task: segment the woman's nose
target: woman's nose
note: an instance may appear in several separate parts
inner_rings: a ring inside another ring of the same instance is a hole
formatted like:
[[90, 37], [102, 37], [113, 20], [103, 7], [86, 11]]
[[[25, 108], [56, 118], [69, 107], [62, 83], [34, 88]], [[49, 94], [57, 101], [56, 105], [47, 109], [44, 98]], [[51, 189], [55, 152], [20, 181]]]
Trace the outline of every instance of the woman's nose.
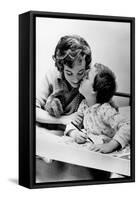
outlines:
[[80, 81], [79, 77], [75, 76], [74, 76], [72, 81], [75, 83], [78, 83]]

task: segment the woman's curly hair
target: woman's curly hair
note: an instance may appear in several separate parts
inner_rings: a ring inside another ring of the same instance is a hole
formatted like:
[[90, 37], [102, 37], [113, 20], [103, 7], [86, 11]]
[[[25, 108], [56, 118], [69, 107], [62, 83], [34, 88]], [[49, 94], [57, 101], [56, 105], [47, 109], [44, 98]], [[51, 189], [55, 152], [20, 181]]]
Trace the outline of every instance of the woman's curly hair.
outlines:
[[74, 63], [76, 60], [81, 63], [83, 58], [85, 58], [86, 65], [86, 69], [88, 69], [90, 68], [91, 58], [91, 51], [90, 47], [86, 41], [81, 37], [77, 35], [66, 35], [68, 36], [61, 37], [55, 49], [54, 55], [53, 56], [54, 62], [55, 60], [55, 65], [60, 72], [63, 72], [64, 68], [64, 65], [66, 65], [71, 68], [72, 68]]
[[97, 93], [96, 98], [96, 102], [98, 103], [102, 103], [100, 104], [107, 102], [109, 102], [115, 93], [116, 91], [116, 79], [115, 75], [108, 67], [98, 63], [97, 63], [93, 66], [96, 67], [97, 74], [96, 75], [94, 79], [93, 88], [93, 90]]

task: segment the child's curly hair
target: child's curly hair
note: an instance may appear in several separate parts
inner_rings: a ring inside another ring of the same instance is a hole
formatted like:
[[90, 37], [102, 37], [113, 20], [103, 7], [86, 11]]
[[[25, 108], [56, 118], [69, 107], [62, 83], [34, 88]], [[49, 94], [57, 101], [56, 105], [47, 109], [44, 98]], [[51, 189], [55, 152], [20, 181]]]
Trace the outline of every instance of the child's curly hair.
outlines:
[[96, 69], [97, 73], [94, 79], [93, 88], [93, 90], [97, 93], [96, 98], [96, 102], [98, 103], [102, 103], [100, 104], [107, 102], [109, 102], [113, 96], [116, 91], [116, 79], [115, 75], [108, 67], [98, 63], [97, 62], [94, 66]]
[[61, 37], [55, 49], [54, 55], [53, 56], [54, 62], [55, 60], [55, 65], [60, 72], [63, 72], [64, 68], [64, 65], [66, 65], [71, 68], [72, 68], [74, 63], [76, 60], [81, 63], [83, 58], [85, 58], [86, 65], [86, 69], [88, 69], [90, 68], [91, 58], [91, 51], [90, 47], [86, 41], [81, 37], [77, 35], [66, 35], [68, 36]]

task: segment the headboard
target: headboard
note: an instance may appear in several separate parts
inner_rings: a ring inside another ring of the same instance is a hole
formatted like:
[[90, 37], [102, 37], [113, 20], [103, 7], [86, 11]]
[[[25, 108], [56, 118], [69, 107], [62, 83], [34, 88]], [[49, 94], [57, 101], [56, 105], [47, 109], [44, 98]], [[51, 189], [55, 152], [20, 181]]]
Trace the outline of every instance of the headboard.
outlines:
[[117, 106], [122, 107], [126, 106], [130, 106], [131, 104], [131, 98], [130, 94], [126, 93], [116, 92], [113, 98], [113, 100]]

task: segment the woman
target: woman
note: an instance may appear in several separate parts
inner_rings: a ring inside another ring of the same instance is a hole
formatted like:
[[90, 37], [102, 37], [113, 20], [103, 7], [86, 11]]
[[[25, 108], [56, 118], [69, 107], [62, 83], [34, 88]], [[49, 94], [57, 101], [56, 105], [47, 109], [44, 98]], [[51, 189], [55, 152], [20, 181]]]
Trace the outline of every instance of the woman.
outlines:
[[79, 105], [83, 98], [83, 96], [79, 93], [78, 89], [81, 81], [90, 67], [91, 59], [91, 52], [90, 48], [88, 44], [82, 37], [75, 35], [68, 35], [61, 38], [56, 47], [55, 52], [53, 58], [55, 62], [55, 66], [57, 70], [51, 73], [46, 75], [37, 93], [36, 98], [36, 121], [41, 123], [50, 124], [61, 124], [65, 125], [73, 120], [80, 121], [82, 117], [77, 113], [74, 112], [77, 111]]
[[[82, 122], [82, 115], [76, 112], [80, 103], [84, 97], [79, 93], [79, 87], [82, 80], [87, 73], [90, 68], [91, 60], [91, 50], [88, 44], [82, 37], [74, 35], [69, 35], [61, 38], [58, 43], [55, 49], [55, 52], [53, 57], [57, 71], [46, 75], [39, 90], [36, 97], [36, 121], [47, 126], [44, 127], [51, 129], [65, 129], [65, 126], [73, 120], [75, 124]], [[48, 181], [65, 180], [70, 180], [68, 181], [77, 180], [95, 179], [97, 180], [100, 178], [102, 181], [102, 176], [107, 177], [107, 174], [100, 171], [77, 166], [57, 161], [53, 161], [52, 163], [44, 162], [41, 160], [37, 160], [36, 167], [36, 173], [40, 179], [44, 182]], [[58, 126], [60, 125], [64, 125], [64, 126]]]

